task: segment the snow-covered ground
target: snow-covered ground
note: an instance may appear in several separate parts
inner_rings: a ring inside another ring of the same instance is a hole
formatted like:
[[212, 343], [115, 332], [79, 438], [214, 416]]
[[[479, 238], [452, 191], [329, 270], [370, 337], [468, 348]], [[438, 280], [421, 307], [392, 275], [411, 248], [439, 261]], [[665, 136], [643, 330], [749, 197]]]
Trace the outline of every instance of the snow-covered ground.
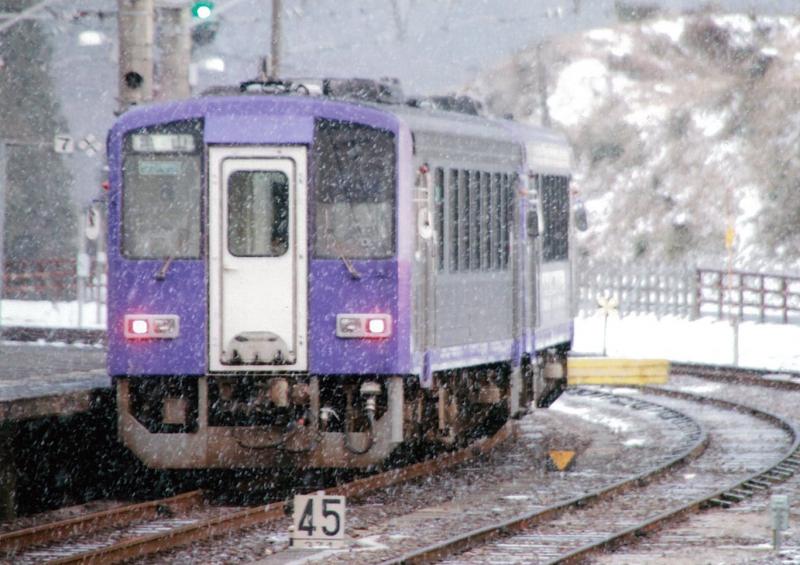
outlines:
[[[730, 322], [704, 318], [693, 321], [676, 317], [664, 317], [658, 318], [654, 315], [630, 315], [621, 319], [615, 316], [609, 316], [606, 340], [607, 355], [611, 357], [664, 358], [674, 361], [725, 364], [732, 365], [734, 361], [734, 330]], [[739, 325], [739, 365], [743, 367], [760, 368], [778, 371], [800, 371], [800, 350], [795, 349], [795, 344], [800, 343], [800, 327], [795, 325], [761, 324], [746, 322]], [[590, 317], [577, 317], [574, 350], [579, 353], [601, 354], [603, 350], [604, 322], [601, 314]]]
[[[734, 364], [734, 333], [731, 324], [706, 318], [693, 321], [675, 317], [657, 317], [653, 315], [630, 315], [621, 319], [615, 316], [609, 316], [605, 341], [607, 355], [613, 357], [652, 358], [665, 358], [673, 361]], [[746, 322], [739, 325], [739, 366], [780, 371], [800, 371], [800, 350], [794, 348], [794, 344], [800, 343], [800, 327], [792, 325], [760, 324]], [[80, 321], [83, 328], [101, 328], [105, 326], [105, 311], [103, 306], [98, 319], [96, 303], [83, 304], [83, 317], [79, 320], [77, 302], [62, 302], [3, 300], [0, 309], [0, 319], [3, 326], [66, 327], [78, 327]], [[576, 318], [575, 352], [582, 354], [602, 354], [604, 347], [604, 320], [600, 314], [592, 317], [580, 317]]]
[[92, 329], [105, 328], [105, 305], [100, 305], [100, 312], [96, 302], [85, 302], [80, 310], [77, 302], [26, 301], [4, 299], [0, 304], [0, 325], [5, 326], [17, 326], [67, 328], [78, 327]]

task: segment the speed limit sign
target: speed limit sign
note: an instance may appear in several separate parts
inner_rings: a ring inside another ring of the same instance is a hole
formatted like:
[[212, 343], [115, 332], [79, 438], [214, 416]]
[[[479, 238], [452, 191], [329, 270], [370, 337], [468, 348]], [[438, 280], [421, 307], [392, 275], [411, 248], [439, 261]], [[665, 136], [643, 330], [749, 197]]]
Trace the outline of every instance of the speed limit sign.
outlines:
[[298, 548], [338, 548], [344, 546], [345, 511], [345, 497], [326, 495], [323, 491], [312, 495], [295, 495], [294, 500], [292, 546]]

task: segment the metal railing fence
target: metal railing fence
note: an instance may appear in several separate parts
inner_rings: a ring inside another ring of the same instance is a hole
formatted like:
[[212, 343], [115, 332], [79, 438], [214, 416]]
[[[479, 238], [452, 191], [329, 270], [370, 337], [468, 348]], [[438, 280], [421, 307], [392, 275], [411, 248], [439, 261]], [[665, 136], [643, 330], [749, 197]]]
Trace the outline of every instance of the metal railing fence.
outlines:
[[624, 316], [635, 313], [651, 313], [660, 316], [668, 315], [695, 319], [701, 317], [775, 323], [800, 323], [800, 276], [749, 271], [716, 269], [690, 266], [618, 265], [593, 263], [584, 265], [578, 269], [578, 302], [580, 312], [585, 315], [593, 313], [600, 307], [600, 303], [613, 298], [617, 305], [619, 315]]
[[[3, 298], [25, 300], [73, 301], [78, 300], [105, 303], [106, 273], [105, 264], [94, 260], [89, 262], [87, 275], [83, 278], [84, 285], [79, 284], [78, 261], [74, 258], [51, 258], [49, 259], [15, 259], [5, 261], [3, 272]], [[83, 297], [78, 296], [79, 290], [83, 286]]]

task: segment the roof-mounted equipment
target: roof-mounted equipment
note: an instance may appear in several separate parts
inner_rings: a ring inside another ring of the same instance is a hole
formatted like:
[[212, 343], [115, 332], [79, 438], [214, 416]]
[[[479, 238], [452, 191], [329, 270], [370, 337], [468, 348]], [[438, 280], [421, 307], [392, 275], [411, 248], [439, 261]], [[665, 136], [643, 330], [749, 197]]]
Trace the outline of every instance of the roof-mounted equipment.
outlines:
[[477, 116], [483, 114], [483, 108], [481, 102], [468, 96], [448, 95], [436, 96], [409, 99], [407, 102], [409, 106], [425, 109], [430, 109], [454, 112]]

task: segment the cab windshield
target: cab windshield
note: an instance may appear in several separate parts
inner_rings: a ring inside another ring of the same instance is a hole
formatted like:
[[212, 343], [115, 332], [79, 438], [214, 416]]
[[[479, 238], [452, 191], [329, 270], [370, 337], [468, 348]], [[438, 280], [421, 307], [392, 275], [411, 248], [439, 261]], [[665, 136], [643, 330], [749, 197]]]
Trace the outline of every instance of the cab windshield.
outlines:
[[395, 213], [395, 148], [394, 133], [349, 122], [317, 120], [313, 156], [315, 187], [315, 256], [322, 258], [387, 258], [394, 255]]
[[201, 195], [202, 147], [199, 122], [184, 122], [157, 127], [141, 129], [130, 133], [126, 136], [123, 160], [122, 227], [122, 254], [128, 258], [149, 259], [199, 258], [201, 250]]

